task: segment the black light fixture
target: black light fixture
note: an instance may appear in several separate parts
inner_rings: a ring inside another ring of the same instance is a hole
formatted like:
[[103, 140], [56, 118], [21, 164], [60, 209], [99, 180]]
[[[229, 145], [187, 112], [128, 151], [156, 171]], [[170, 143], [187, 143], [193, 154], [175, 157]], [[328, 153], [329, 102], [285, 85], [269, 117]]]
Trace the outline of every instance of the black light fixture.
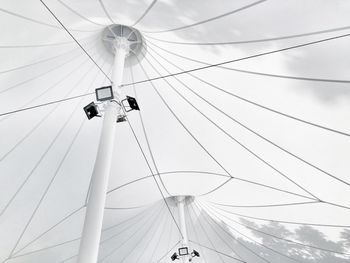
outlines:
[[83, 108], [87, 117], [89, 120], [93, 118], [94, 117], [99, 116], [99, 113], [97, 105], [93, 102], [90, 103], [86, 106]]
[[95, 89], [96, 97], [97, 101], [103, 101], [112, 100], [114, 97], [113, 93], [112, 86], [107, 86], [103, 87]]
[[196, 250], [193, 250], [193, 252], [191, 254], [192, 257], [200, 257], [199, 251], [198, 253]]
[[179, 258], [178, 257], [178, 256], [176, 252], [171, 256], [171, 260], [174, 261]]
[[[140, 109], [137, 102], [135, 98], [128, 96], [126, 96], [126, 100], [125, 98], [122, 102], [126, 112], [128, 112], [134, 110], [140, 110]], [[127, 101], [129, 105], [128, 105], [130, 109], [126, 109], [126, 107], [124, 103], [124, 101]]]
[[188, 249], [188, 247], [182, 247], [178, 249], [179, 255], [180, 256], [184, 256], [189, 254]]

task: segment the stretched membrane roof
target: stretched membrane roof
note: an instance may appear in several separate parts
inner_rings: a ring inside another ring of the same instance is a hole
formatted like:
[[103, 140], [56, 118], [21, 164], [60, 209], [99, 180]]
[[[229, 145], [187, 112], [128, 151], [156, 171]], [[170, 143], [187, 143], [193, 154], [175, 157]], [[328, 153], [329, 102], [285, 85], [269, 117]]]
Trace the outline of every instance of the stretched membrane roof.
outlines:
[[[0, 263], [76, 262], [88, 196], [88, 191], [102, 123], [101, 117], [87, 120], [82, 108], [94, 99], [94, 89], [110, 84], [113, 57], [104, 47], [100, 35], [108, 24], [120, 24], [132, 26], [141, 32], [147, 47], [142, 50], [144, 57], [140, 62], [125, 68], [122, 93], [136, 98], [142, 111], [128, 113], [128, 122], [117, 123], [115, 148], [104, 216], [103, 229], [98, 262], [171, 262], [170, 257], [178, 248], [181, 237], [174, 220], [178, 221], [178, 212], [170, 196], [187, 195], [195, 197], [185, 208], [190, 247], [201, 254], [193, 262], [346, 263], [350, 256], [350, 161], [349, 83], [350, 55], [350, 2], [342, 0], [229, 1], [119, 0], [44, 0], [51, 12], [39, 1], [2, 0], [0, 6], [0, 233]], [[54, 18], [53, 13], [69, 32]], [[167, 210], [162, 194], [169, 205]]]

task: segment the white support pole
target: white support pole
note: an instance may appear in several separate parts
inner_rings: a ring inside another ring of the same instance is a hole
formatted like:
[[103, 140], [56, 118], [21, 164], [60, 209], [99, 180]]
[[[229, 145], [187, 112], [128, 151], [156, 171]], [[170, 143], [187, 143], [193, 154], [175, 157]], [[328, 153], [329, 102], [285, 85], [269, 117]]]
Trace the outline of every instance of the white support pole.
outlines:
[[[98, 259], [98, 255], [103, 219], [106, 195], [110, 172], [114, 145], [116, 122], [117, 115], [120, 110], [120, 106], [115, 102], [107, 102], [105, 105], [105, 109], [103, 119], [103, 124], [98, 149], [97, 155], [92, 175], [91, 188], [87, 206], [86, 213], [79, 251], [78, 259], [78, 263], [96, 263]], [[114, 43], [115, 45], [115, 55], [112, 78], [113, 82], [113, 90], [117, 101], [120, 101], [121, 97], [121, 89], [120, 85], [122, 80], [125, 58], [128, 52], [128, 41], [123, 38], [117, 38]]]
[[[177, 198], [177, 202], [179, 217], [180, 226], [182, 237], [182, 246], [184, 247], [188, 247], [189, 251], [189, 253], [191, 253], [190, 251], [187, 233], [186, 222], [185, 217], [185, 213], [184, 208], [186, 200], [185, 196], [178, 196]], [[190, 255], [188, 256], [183, 256], [182, 258], [182, 262], [184, 263], [188, 263], [191, 261], [189, 261], [191, 256]]]

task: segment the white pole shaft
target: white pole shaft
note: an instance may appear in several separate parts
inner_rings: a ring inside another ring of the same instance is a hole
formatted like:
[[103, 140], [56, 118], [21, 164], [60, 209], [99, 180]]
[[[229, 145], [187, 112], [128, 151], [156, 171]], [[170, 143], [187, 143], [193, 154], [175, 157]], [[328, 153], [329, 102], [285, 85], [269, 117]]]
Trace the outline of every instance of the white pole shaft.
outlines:
[[[114, 102], [107, 102], [103, 118], [103, 124], [98, 149], [97, 155], [92, 175], [91, 188], [87, 206], [83, 231], [79, 250], [78, 263], [96, 263], [98, 259], [98, 255], [103, 219], [106, 196], [114, 147], [116, 121], [117, 115], [120, 110], [120, 106]], [[113, 89], [116, 94], [116, 99], [120, 101], [120, 86], [123, 74], [125, 57], [127, 51], [122, 47], [116, 45], [116, 53], [114, 62], [112, 80], [113, 78]]]
[[[177, 197], [177, 202], [179, 217], [180, 226], [182, 237], [182, 246], [184, 247], [188, 247], [188, 240], [186, 224], [185, 213], [184, 209], [185, 203], [185, 198], [184, 196], [181, 196]], [[189, 256], [183, 256], [182, 259], [183, 263], [189, 263]], [[190, 250], [189, 253], [191, 253]]]

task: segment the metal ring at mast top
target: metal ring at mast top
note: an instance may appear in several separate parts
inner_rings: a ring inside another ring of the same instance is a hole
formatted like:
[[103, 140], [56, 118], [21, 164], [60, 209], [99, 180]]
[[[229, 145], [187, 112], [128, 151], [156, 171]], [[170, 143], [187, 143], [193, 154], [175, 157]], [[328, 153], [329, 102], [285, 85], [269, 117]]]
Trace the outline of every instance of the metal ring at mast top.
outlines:
[[102, 41], [107, 51], [111, 54], [115, 54], [114, 42], [115, 42], [117, 38], [124, 38], [129, 44], [129, 51], [125, 60], [125, 66], [131, 66], [137, 64], [141, 60], [142, 60], [146, 51], [146, 47], [144, 39], [141, 34], [138, 30], [132, 27], [118, 24], [113, 24], [107, 26], [102, 33]]

